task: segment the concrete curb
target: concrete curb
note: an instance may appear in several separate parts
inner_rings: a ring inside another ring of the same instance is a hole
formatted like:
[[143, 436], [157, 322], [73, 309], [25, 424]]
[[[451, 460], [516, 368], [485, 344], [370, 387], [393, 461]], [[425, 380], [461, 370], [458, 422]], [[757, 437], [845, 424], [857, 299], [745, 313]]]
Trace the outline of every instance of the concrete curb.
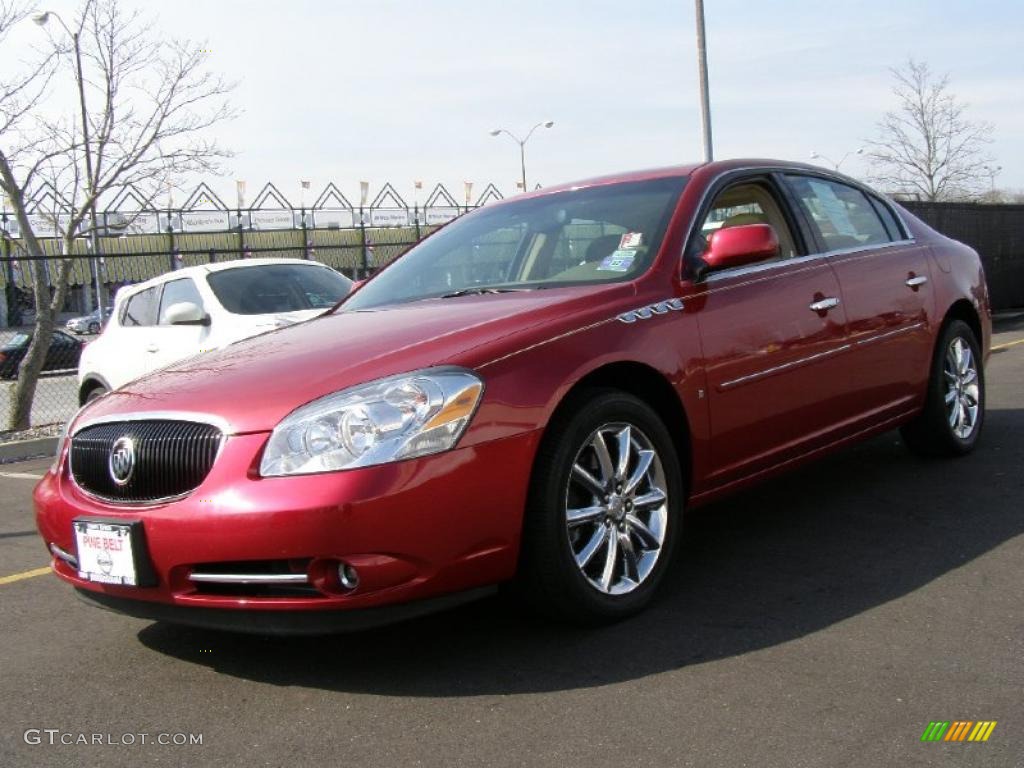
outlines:
[[51, 456], [55, 453], [59, 439], [58, 437], [44, 437], [5, 443], [0, 443], [0, 464], [8, 463], [45, 456]]

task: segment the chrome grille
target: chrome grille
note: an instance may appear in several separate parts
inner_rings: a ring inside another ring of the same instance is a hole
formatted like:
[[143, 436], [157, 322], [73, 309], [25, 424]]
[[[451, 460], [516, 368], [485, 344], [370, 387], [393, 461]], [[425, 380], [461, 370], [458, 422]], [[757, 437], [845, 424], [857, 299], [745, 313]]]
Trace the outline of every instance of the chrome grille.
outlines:
[[[70, 442], [70, 468], [75, 481], [86, 492], [108, 500], [123, 503], [146, 503], [185, 495], [200, 485], [211, 469], [222, 440], [222, 433], [218, 428], [209, 424], [186, 421], [154, 420], [105, 423], [87, 427], [75, 433]], [[111, 453], [116, 442], [124, 436], [132, 439], [135, 451], [134, 469], [128, 481], [122, 485], [115, 482], [110, 469]]]

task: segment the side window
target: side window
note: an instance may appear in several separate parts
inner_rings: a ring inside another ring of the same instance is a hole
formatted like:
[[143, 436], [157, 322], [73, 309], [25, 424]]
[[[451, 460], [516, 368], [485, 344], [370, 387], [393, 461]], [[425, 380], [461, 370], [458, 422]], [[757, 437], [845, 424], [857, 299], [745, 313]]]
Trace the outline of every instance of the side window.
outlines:
[[699, 232], [706, 241], [716, 230], [753, 224], [768, 224], [772, 226], [779, 240], [781, 258], [792, 258], [798, 255], [794, 238], [781, 207], [767, 185], [751, 182], [742, 182], [727, 188], [716, 197], [702, 223]]
[[182, 278], [165, 283], [160, 305], [159, 316], [161, 325], [167, 325], [165, 314], [167, 308], [174, 304], [184, 302], [192, 303], [202, 308], [203, 302], [196, 286], [191, 278]]
[[808, 218], [816, 229], [827, 251], [849, 249], [887, 243], [892, 239], [875, 208], [862, 191], [847, 185], [819, 178], [791, 175], [787, 178], [799, 202]]
[[137, 326], [150, 326], [156, 324], [159, 286], [143, 291], [129, 298], [125, 304], [120, 320], [122, 326], [130, 327]]
[[872, 197], [871, 201], [882, 220], [890, 236], [890, 240], [897, 241], [907, 239], [903, 229], [889, 206], [879, 199]]

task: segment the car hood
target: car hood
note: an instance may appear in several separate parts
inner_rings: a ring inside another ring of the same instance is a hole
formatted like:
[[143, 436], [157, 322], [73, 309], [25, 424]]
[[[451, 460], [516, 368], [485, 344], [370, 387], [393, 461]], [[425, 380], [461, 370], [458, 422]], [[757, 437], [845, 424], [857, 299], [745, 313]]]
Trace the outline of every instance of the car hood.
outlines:
[[560, 328], [578, 312], [591, 311], [603, 293], [632, 293], [632, 287], [621, 284], [597, 289], [592, 286], [425, 300], [379, 309], [336, 313], [259, 335], [170, 366], [119, 388], [81, 412], [78, 424], [128, 413], [149, 412], [211, 414], [227, 422], [235, 433], [268, 431], [294, 409], [318, 397], [379, 378], [443, 364], [457, 363], [460, 354], [540, 324], [556, 321]]

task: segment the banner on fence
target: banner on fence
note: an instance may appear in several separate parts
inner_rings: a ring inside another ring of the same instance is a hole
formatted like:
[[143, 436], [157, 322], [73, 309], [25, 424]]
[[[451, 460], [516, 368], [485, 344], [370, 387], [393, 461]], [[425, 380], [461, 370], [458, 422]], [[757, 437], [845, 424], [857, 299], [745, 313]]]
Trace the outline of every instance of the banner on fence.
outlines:
[[459, 209], [454, 207], [435, 207], [426, 209], [425, 222], [428, 225], [439, 225], [447, 223], [460, 215]]
[[399, 227], [408, 226], [410, 222], [410, 217], [408, 209], [390, 208], [382, 208], [370, 210], [369, 225], [372, 227]]
[[212, 211], [195, 211], [191, 212], [181, 212], [182, 230], [190, 232], [222, 231], [229, 229], [229, 216], [228, 212]]
[[259, 210], [250, 212], [250, 219], [252, 227], [258, 229], [293, 229], [295, 225], [293, 212], [290, 210]]
[[312, 212], [313, 227], [317, 228], [338, 229], [347, 228], [351, 228], [355, 226], [355, 218], [352, 209], [317, 209]]

